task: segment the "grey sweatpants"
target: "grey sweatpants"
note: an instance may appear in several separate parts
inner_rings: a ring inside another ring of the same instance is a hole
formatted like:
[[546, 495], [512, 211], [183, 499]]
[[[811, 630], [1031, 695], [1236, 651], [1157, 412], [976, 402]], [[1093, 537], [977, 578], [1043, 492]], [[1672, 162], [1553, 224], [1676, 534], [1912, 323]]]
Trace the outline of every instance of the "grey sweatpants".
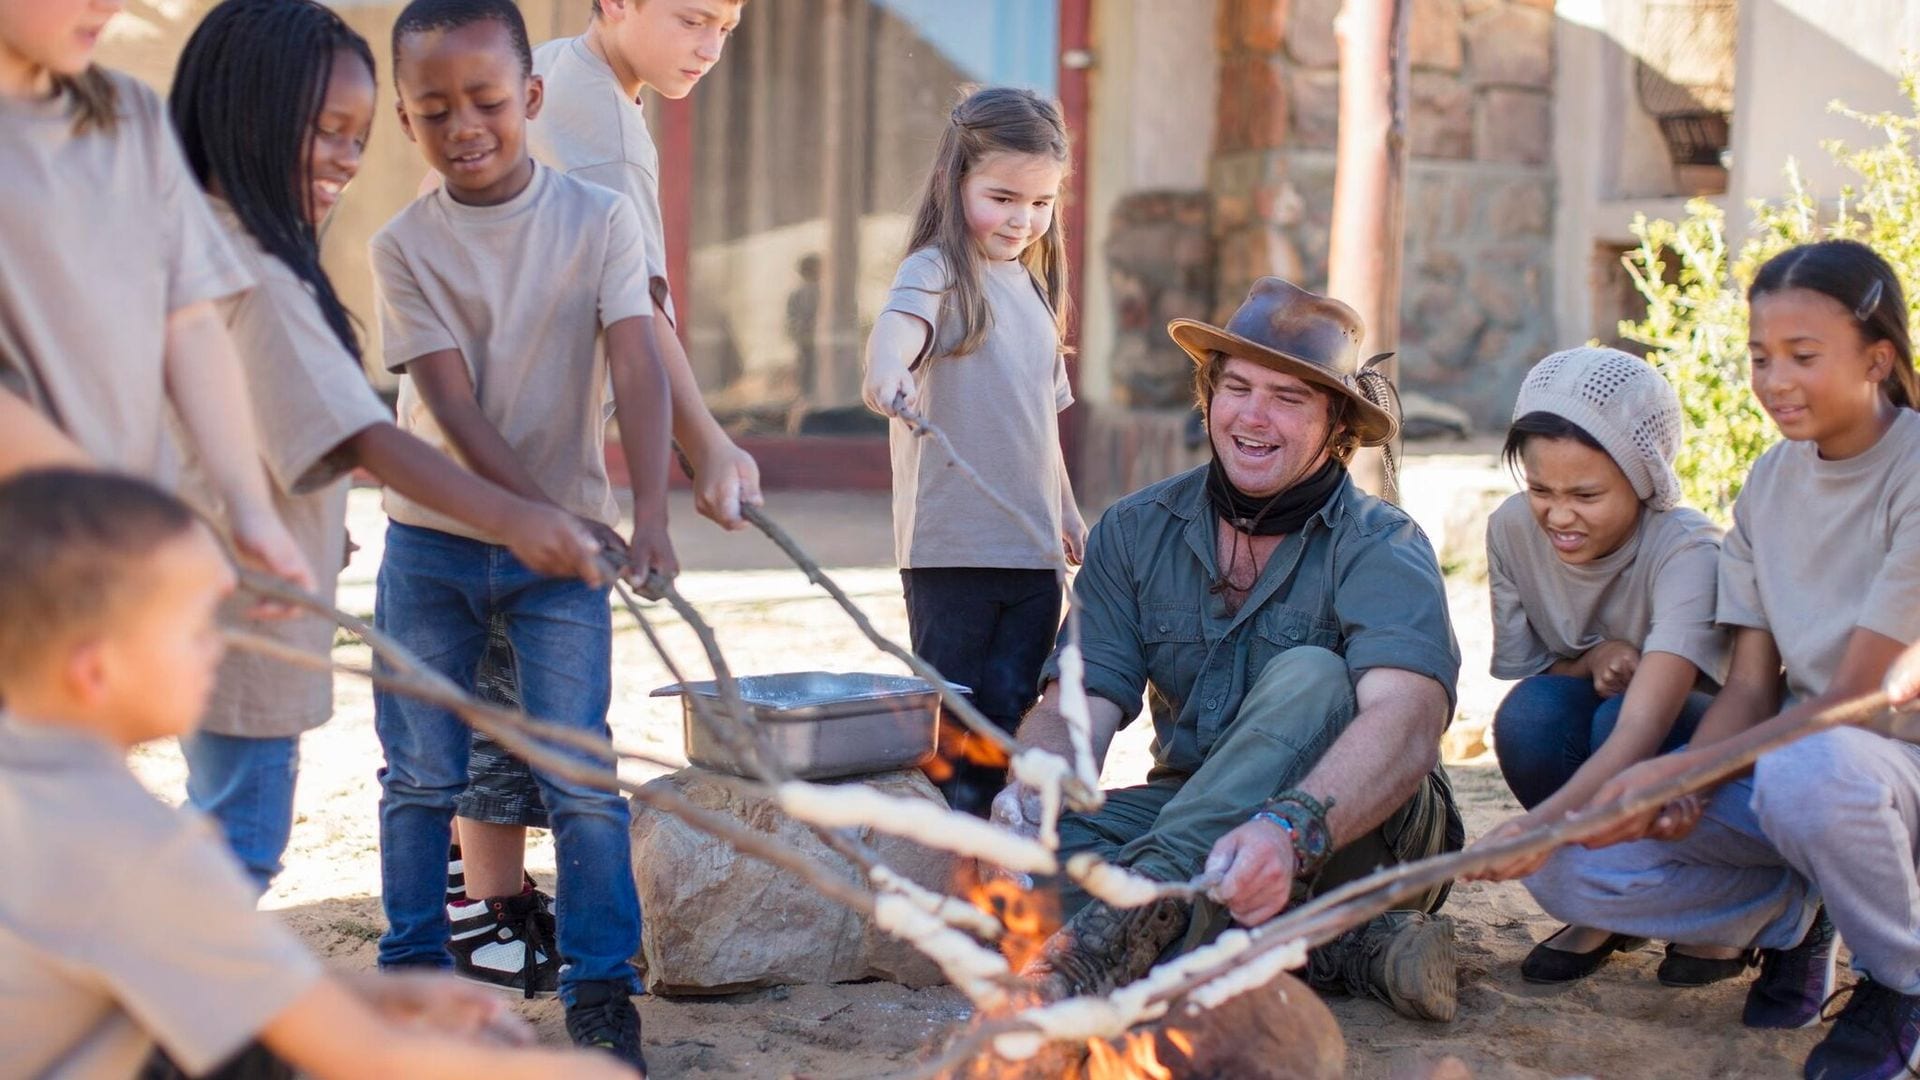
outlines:
[[1544, 910], [1564, 922], [1686, 944], [1787, 949], [1799, 943], [1823, 900], [1835, 928], [1853, 951], [1855, 967], [1893, 991], [1920, 994], [1920, 879], [1915, 874], [1920, 845], [1920, 746], [1845, 727], [1811, 736], [1761, 757], [1751, 778], [1719, 788], [1692, 834], [1675, 842], [1645, 840], [1598, 850], [1565, 848], [1525, 882]]

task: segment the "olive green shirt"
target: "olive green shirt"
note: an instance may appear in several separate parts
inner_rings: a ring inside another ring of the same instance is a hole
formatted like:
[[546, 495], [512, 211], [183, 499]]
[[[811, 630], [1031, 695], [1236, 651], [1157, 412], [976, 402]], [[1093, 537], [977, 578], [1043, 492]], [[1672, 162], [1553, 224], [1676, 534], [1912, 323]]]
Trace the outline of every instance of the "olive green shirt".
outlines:
[[[1154, 754], [1160, 766], [1189, 774], [1199, 768], [1266, 662], [1301, 644], [1325, 648], [1343, 656], [1354, 679], [1374, 667], [1398, 668], [1433, 678], [1453, 702], [1461, 657], [1450, 626], [1443, 577], [1428, 538], [1403, 511], [1345, 482], [1301, 530], [1283, 538], [1237, 612], [1211, 587], [1217, 579], [1216, 519], [1206, 498], [1204, 466], [1141, 489], [1110, 507], [1090, 533], [1085, 560], [1073, 586], [1080, 605], [1087, 689], [1134, 717], [1146, 692], [1155, 729]], [[1058, 651], [1043, 669], [1041, 684], [1058, 679]]]

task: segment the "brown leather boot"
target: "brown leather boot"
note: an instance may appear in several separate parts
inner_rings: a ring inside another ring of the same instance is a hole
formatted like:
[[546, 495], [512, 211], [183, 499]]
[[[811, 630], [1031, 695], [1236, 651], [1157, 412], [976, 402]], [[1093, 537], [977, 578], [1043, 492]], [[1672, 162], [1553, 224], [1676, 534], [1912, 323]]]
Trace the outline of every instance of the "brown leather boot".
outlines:
[[1404, 910], [1385, 913], [1310, 952], [1307, 974], [1309, 985], [1320, 991], [1333, 990], [1380, 1000], [1407, 1018], [1445, 1022], [1453, 1019], [1457, 1006], [1457, 966], [1452, 919]]
[[1120, 909], [1092, 900], [1045, 942], [1040, 952], [1020, 973], [1043, 1003], [1086, 994], [1105, 994], [1140, 977], [1153, 967], [1162, 953], [1188, 930], [1191, 912], [1189, 903], [1167, 897], [1141, 908]]

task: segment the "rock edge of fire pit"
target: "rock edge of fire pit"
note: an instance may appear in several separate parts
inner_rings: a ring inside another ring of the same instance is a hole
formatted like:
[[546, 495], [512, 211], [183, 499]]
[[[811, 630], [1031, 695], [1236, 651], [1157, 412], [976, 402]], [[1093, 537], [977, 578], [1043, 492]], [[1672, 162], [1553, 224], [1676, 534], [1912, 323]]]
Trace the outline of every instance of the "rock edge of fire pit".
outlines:
[[[649, 993], [713, 995], [783, 984], [830, 983], [880, 979], [918, 988], [944, 982], [937, 968], [917, 951], [873, 928], [867, 919], [818, 894], [797, 877], [752, 858], [652, 807], [632, 799], [632, 863], [643, 916], [641, 964]], [[668, 785], [703, 809], [727, 815], [855, 881], [854, 868], [766, 798], [746, 791], [739, 780], [690, 766], [646, 785]], [[907, 840], [862, 830], [862, 837], [891, 869], [931, 889], [946, 890], [956, 875], [956, 857]], [[916, 769], [848, 779], [891, 795], [923, 799], [946, 806], [937, 789]]]

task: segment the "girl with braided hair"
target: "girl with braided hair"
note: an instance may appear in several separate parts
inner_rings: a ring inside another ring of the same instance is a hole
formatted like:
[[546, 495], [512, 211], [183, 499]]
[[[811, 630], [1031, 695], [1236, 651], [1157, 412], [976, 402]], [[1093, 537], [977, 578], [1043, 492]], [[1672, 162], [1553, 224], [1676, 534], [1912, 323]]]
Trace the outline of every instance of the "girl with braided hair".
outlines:
[[[558, 507], [533, 503], [473, 474], [397, 425], [364, 376], [357, 328], [320, 264], [319, 236], [328, 214], [357, 172], [374, 115], [376, 87], [371, 49], [338, 15], [313, 0], [227, 0], [210, 11], [186, 45], [171, 95], [171, 111], [194, 176], [207, 190], [224, 233], [259, 285], [221, 302], [219, 312], [240, 352], [253, 416], [262, 432], [260, 460], [272, 482], [274, 502], [316, 569], [321, 596], [331, 599], [347, 548], [345, 525], [349, 475], [357, 466], [421, 503], [503, 535], [521, 560], [547, 574], [594, 578], [597, 546], [583, 525]], [[203, 726], [183, 740], [190, 802], [218, 820], [228, 841], [262, 892], [278, 871], [291, 826], [300, 734], [332, 715], [331, 679], [327, 674], [299, 671], [256, 654], [236, 652], [225, 661]], [[249, 627], [324, 657], [331, 649], [332, 628], [316, 619]]]

